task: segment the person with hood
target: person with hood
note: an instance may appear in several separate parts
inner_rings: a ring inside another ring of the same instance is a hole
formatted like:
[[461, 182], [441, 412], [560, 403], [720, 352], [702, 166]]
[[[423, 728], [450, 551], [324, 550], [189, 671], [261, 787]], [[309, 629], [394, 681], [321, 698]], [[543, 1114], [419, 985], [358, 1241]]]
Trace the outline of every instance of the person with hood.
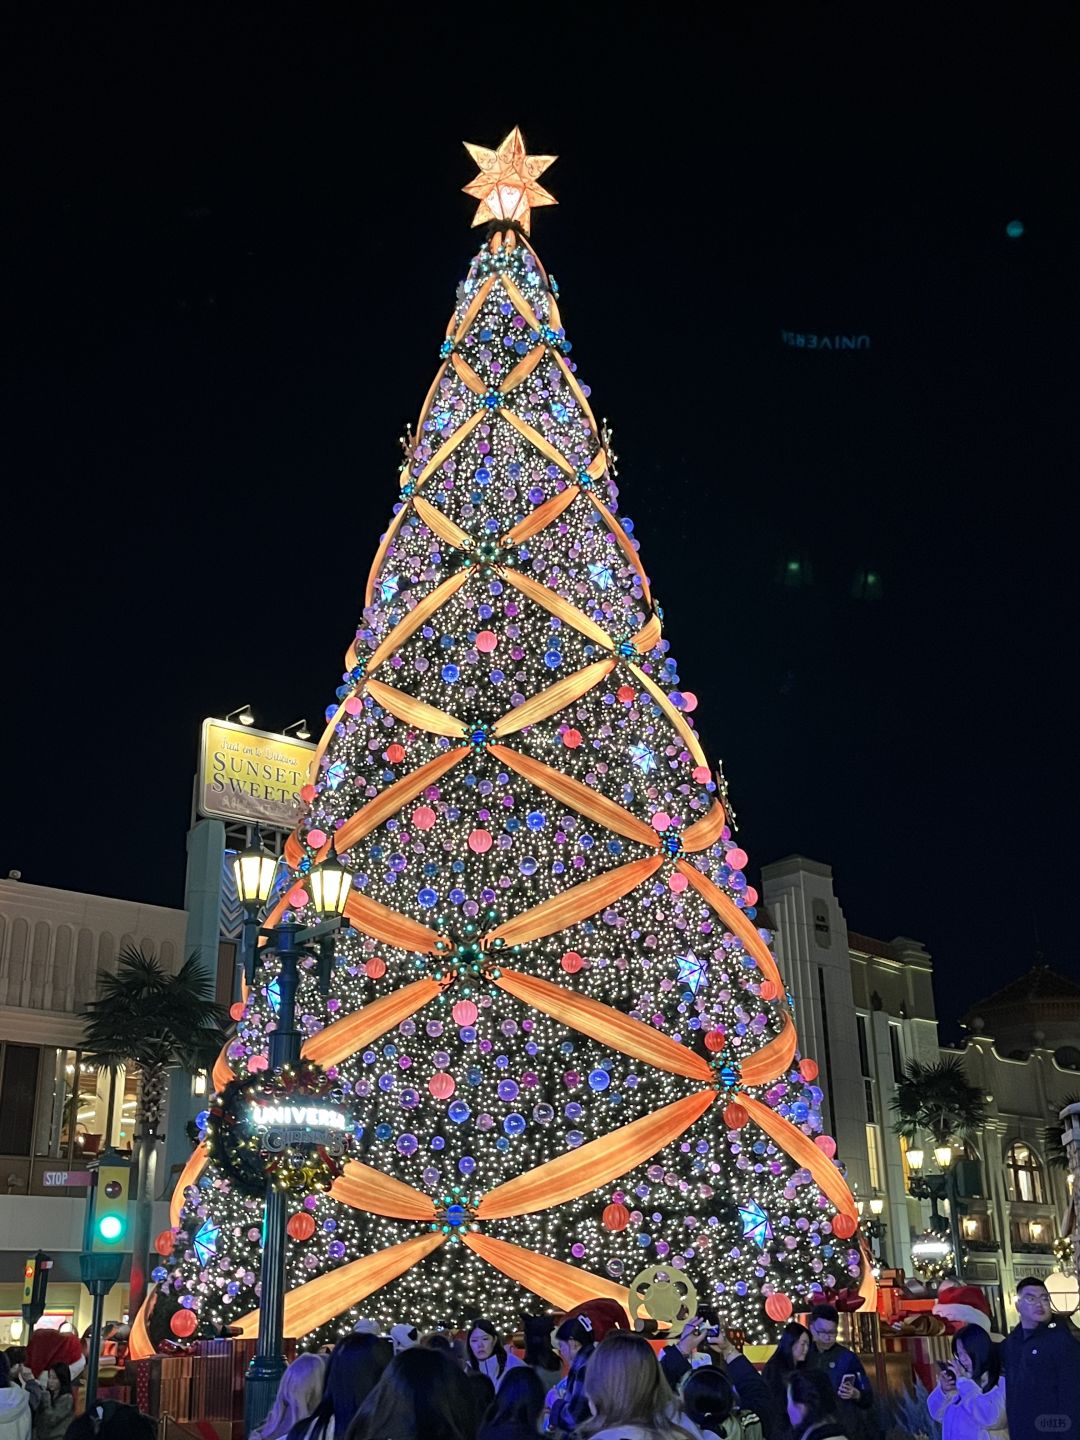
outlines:
[[515, 1355], [505, 1349], [492, 1322], [486, 1318], [478, 1317], [470, 1324], [467, 1340], [467, 1369], [487, 1375], [497, 1390], [508, 1371], [521, 1366], [523, 1362]]
[[563, 1321], [554, 1334], [561, 1359], [568, 1367], [567, 1372], [546, 1397], [549, 1411], [548, 1429], [556, 1434], [569, 1435], [590, 1413], [584, 1390], [584, 1380], [586, 1367], [595, 1350], [593, 1323], [587, 1314], [578, 1314]]
[[0, 1440], [31, 1440], [32, 1426], [30, 1400], [28, 1392], [12, 1380], [9, 1363], [4, 1353], [0, 1351]]
[[537, 1440], [545, 1401], [545, 1389], [537, 1373], [526, 1364], [507, 1375], [485, 1417], [476, 1440]]

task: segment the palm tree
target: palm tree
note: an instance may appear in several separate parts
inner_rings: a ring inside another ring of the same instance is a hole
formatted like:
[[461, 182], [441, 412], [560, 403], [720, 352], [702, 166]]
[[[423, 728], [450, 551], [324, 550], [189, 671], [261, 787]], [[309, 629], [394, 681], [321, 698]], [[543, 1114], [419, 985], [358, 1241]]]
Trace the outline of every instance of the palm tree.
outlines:
[[943, 1146], [955, 1140], [964, 1141], [974, 1138], [986, 1119], [983, 1093], [968, 1081], [962, 1062], [953, 1056], [930, 1064], [914, 1061], [908, 1062], [890, 1106], [896, 1114], [893, 1130], [910, 1142], [917, 1139], [921, 1131], [928, 1131], [936, 1145]]
[[133, 1147], [135, 1211], [130, 1296], [130, 1311], [134, 1315], [146, 1292], [145, 1272], [150, 1243], [153, 1187], [169, 1070], [178, 1068], [192, 1075], [212, 1066], [223, 1042], [228, 1011], [214, 1000], [213, 977], [196, 954], [190, 955], [174, 976], [153, 955], [134, 946], [123, 949], [115, 972], [99, 971], [96, 999], [80, 1013], [85, 1025], [84, 1051], [87, 1059], [101, 1070], [108, 1070], [113, 1081], [119, 1067], [135, 1066], [138, 1072], [137, 1116]]
[[1069, 1156], [1062, 1139], [1064, 1127], [1058, 1116], [1061, 1109], [1071, 1105], [1080, 1103], [1080, 1093], [1074, 1092], [1064, 1097], [1058, 1106], [1051, 1107], [1055, 1122], [1044, 1129], [1042, 1137], [1044, 1154], [1047, 1164], [1067, 1172], [1069, 1168]]

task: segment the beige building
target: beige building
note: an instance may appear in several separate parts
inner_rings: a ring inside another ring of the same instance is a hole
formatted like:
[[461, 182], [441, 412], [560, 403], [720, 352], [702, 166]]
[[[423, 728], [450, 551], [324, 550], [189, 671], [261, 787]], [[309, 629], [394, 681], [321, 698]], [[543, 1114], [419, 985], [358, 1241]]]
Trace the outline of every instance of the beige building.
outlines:
[[[69, 1317], [79, 1330], [89, 1323], [89, 1301], [79, 1282], [78, 1255], [82, 1242], [86, 1163], [111, 1144], [123, 1150], [130, 1147], [135, 1116], [135, 1078], [120, 1073], [110, 1114], [110, 1081], [83, 1060], [80, 1011], [95, 995], [98, 971], [115, 967], [120, 952], [132, 945], [155, 952], [167, 967], [178, 969], [184, 954], [186, 914], [182, 911], [34, 885], [10, 878], [0, 882], [0, 1347], [12, 1342], [21, 1325], [22, 1270], [25, 1257], [40, 1248], [55, 1257], [47, 1298], [53, 1323]], [[108, 1301], [107, 1315], [120, 1315], [127, 1286], [118, 1286]]]
[[[1056, 1115], [1071, 1095], [1080, 1097], [1080, 985], [1040, 964], [1004, 990], [975, 1005], [965, 1018], [969, 1037], [959, 1051], [941, 1047], [938, 1036], [932, 959], [921, 943], [903, 936], [884, 942], [849, 930], [827, 865], [798, 855], [763, 867], [763, 900], [758, 923], [773, 929], [781, 969], [792, 992], [802, 1050], [821, 1063], [824, 1115], [858, 1199], [880, 1211], [879, 1254], [912, 1275], [912, 1243], [930, 1224], [931, 1202], [910, 1197], [905, 1148], [893, 1131], [890, 1105], [899, 1076], [910, 1059], [930, 1063], [946, 1055], [957, 1054], [970, 1078], [986, 1094], [987, 1122], [958, 1167], [965, 1278], [984, 1285], [1000, 1306], [1002, 1320], [1015, 1318], [1012, 1303], [1015, 1280], [1025, 1273], [1048, 1275], [1056, 1265], [1052, 1249], [1069, 1209], [1068, 1173], [1047, 1160], [1046, 1133], [1059, 1128]], [[932, 1145], [926, 1145], [927, 1169], [933, 1173]]]

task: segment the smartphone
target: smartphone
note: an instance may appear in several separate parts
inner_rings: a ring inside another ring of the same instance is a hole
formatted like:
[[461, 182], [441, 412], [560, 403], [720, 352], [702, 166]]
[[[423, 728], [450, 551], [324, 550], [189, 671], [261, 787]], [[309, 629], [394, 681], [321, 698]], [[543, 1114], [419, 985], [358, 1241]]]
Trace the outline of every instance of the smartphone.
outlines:
[[940, 1362], [938, 1362], [939, 1369], [943, 1376], [948, 1376], [954, 1383], [956, 1379], [956, 1373], [950, 1365]]

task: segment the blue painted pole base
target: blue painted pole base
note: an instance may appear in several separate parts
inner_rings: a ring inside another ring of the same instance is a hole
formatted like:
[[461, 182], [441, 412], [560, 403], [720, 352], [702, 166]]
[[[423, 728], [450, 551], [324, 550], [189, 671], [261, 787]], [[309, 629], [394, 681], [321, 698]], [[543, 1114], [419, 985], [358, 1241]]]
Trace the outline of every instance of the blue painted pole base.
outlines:
[[286, 1368], [286, 1361], [283, 1356], [255, 1355], [248, 1368], [245, 1385], [245, 1406], [244, 1433], [246, 1437], [263, 1423], [276, 1396], [280, 1382]]

